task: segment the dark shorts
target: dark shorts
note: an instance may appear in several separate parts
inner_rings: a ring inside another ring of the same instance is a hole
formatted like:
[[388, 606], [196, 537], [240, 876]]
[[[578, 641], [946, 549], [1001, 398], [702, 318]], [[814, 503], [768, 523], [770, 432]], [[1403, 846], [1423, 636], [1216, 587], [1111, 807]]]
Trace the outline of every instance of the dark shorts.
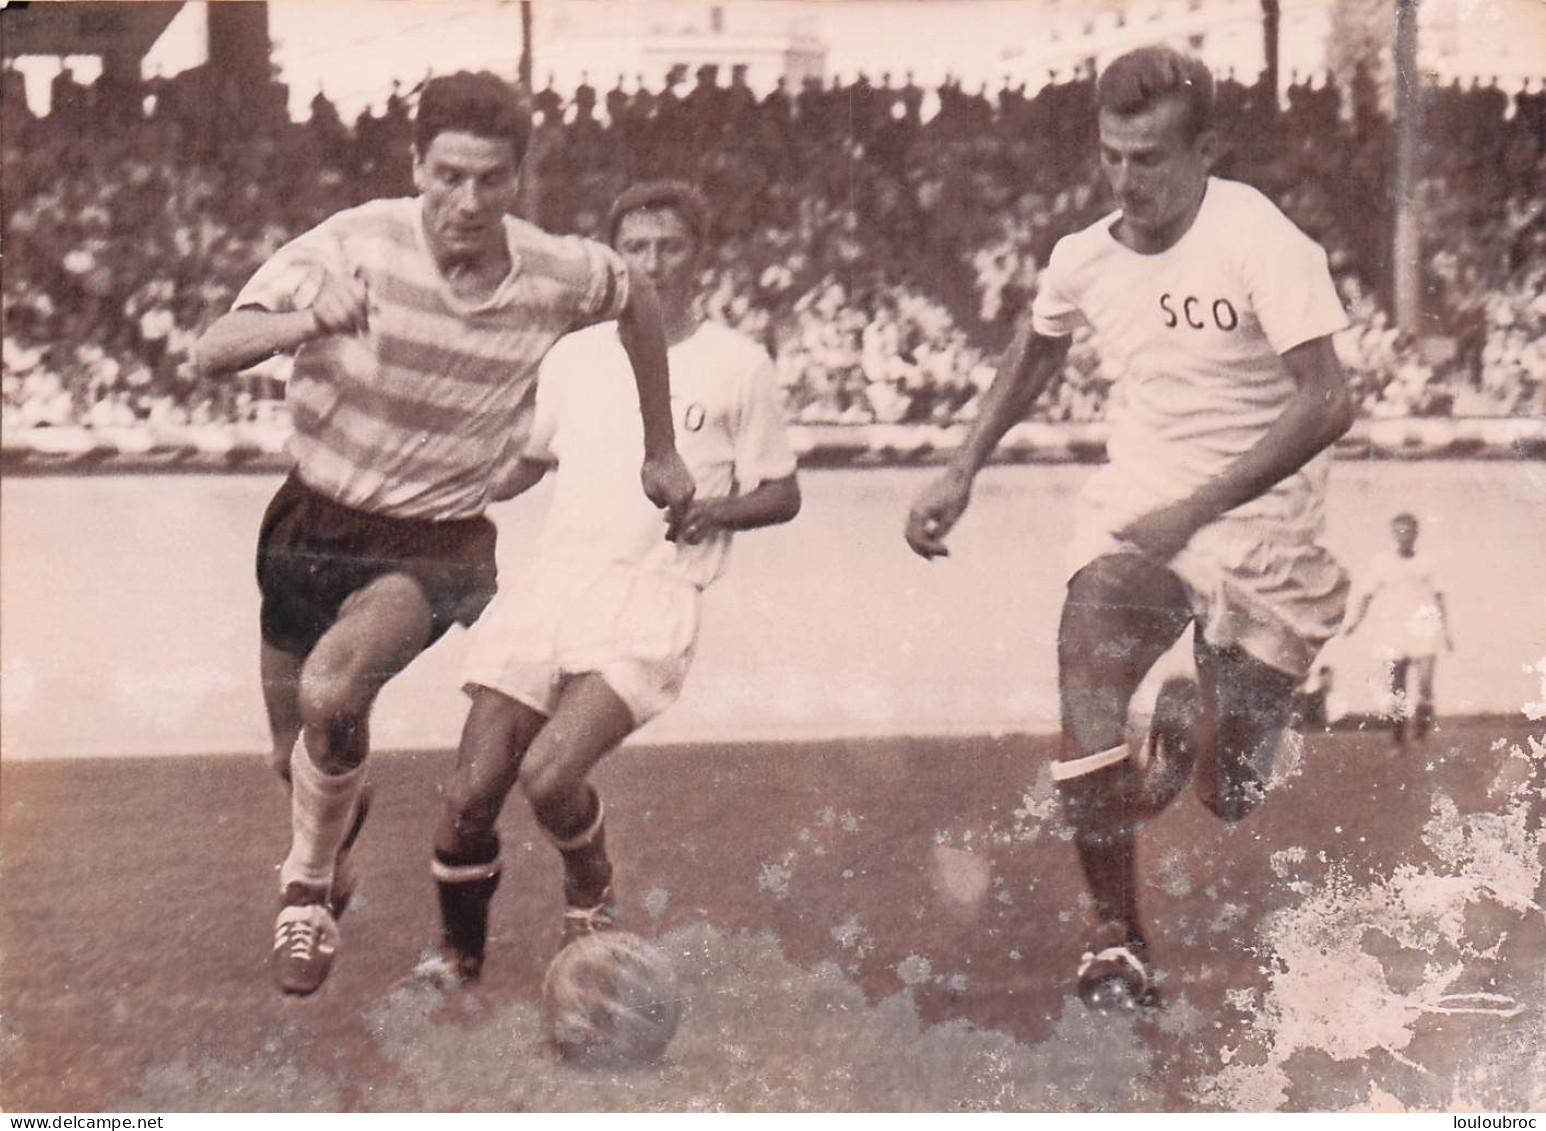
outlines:
[[432, 620], [431, 644], [455, 623], [472, 624], [496, 593], [495, 526], [485, 517], [440, 522], [375, 515], [342, 505], [308, 488], [292, 472], [271, 501], [263, 518], [257, 549], [257, 579], [262, 596], [261, 629], [264, 642], [296, 656], [306, 656], [335, 621], [349, 596], [383, 575], [402, 573], [416, 580], [429, 606]]

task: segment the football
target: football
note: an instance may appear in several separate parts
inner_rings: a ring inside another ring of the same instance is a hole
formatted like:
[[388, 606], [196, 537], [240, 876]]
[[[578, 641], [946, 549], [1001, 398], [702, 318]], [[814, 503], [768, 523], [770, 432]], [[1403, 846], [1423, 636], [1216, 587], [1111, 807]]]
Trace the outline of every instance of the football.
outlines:
[[542, 989], [542, 1014], [551, 1039], [564, 1060], [589, 1067], [625, 1067], [658, 1061], [678, 1029], [685, 1003], [671, 963], [659, 949], [632, 932], [609, 930], [583, 936], [563, 948], [548, 966]]

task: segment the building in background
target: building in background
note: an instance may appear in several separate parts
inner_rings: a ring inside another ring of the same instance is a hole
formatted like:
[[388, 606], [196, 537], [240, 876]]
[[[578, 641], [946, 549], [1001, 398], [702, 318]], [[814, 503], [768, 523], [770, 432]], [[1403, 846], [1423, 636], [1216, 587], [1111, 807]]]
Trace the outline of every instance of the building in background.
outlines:
[[657, 89], [668, 75], [692, 76], [705, 66], [717, 67], [723, 82], [740, 69], [749, 88], [764, 94], [782, 79], [790, 89], [797, 89], [806, 78], [825, 78], [827, 46], [815, 30], [817, 13], [793, 14], [788, 5], [736, 4], [652, 4], [630, 5], [586, 2], [540, 5], [534, 8], [535, 82], [540, 87], [550, 79], [554, 89], [567, 94], [584, 82], [612, 85], [622, 75], [631, 86], [641, 77], [647, 86]]
[[[1005, 72], [1035, 91], [1052, 76], [1065, 81], [1072, 75], [1098, 71], [1119, 55], [1142, 45], [1162, 42], [1198, 55], [1216, 72], [1234, 71], [1243, 81], [1251, 81], [1262, 70], [1264, 59], [1262, 10], [1258, 0], [1038, 0], [1045, 12], [1045, 25], [1030, 39], [1006, 55]], [[1286, 11], [1283, 43], [1324, 42], [1324, 30], [1290, 23]]]
[[[704, 65], [716, 66], [721, 86], [740, 69], [748, 86], [762, 95], [780, 79], [793, 91], [808, 77], [902, 81], [910, 73], [927, 89], [949, 77], [973, 90], [1009, 79], [1035, 93], [1055, 71], [1060, 80], [1101, 65], [1134, 46], [1159, 40], [1195, 52], [1218, 72], [1251, 84], [1261, 72], [1265, 56], [1261, 0], [731, 0], [561, 0], [533, 4], [534, 82], [569, 97], [584, 81], [599, 90], [613, 87], [619, 77], [657, 89], [672, 71], [691, 77]], [[68, 55], [75, 81], [91, 86], [105, 70], [111, 83], [169, 78], [207, 63], [211, 43], [225, 60], [210, 67], [217, 75], [262, 85], [269, 79], [255, 67], [268, 40], [293, 116], [304, 120], [313, 97], [323, 89], [348, 122], [366, 106], [383, 107], [396, 82], [409, 89], [431, 69], [488, 68], [513, 80], [521, 50], [521, 5], [514, 0], [279, 0], [271, 3], [144, 2], [42, 3], [5, 12], [4, 54], [20, 62], [33, 112], [46, 113], [50, 86]], [[1491, 82], [1510, 92], [1541, 76], [1546, 52], [1546, 0], [1422, 0], [1418, 65], [1437, 81]], [[1279, 86], [1326, 72], [1337, 7], [1359, 7], [1348, 0], [1280, 0]], [[1377, 23], [1385, 7], [1365, 3]]]
[[1496, 75], [1503, 90], [1515, 91], [1528, 80], [1540, 81], [1546, 74], [1546, 4], [1538, 0], [1499, 0], [1482, 5], [1471, 0], [1424, 0], [1419, 9], [1418, 60], [1421, 69], [1444, 81], [1478, 79], [1487, 83]]
[[[1036, 90], [1055, 72], [1060, 79], [1102, 67], [1120, 54], [1147, 43], [1162, 42], [1200, 56], [1217, 73], [1233, 72], [1240, 81], [1251, 84], [1265, 67], [1263, 12], [1260, 0], [1029, 0], [1043, 10], [1045, 22], [1030, 37], [1003, 52], [1004, 73]], [[1539, 79], [1546, 67], [1546, 4], [1538, 0], [1425, 0], [1419, 7], [1418, 66], [1436, 81], [1498, 79], [1503, 90], [1517, 90], [1527, 79]], [[1281, 0], [1279, 43], [1280, 94], [1294, 78], [1318, 77], [1328, 70], [1328, 48], [1335, 30], [1335, 0]], [[1370, 6], [1376, 18], [1395, 19], [1387, 8]]]

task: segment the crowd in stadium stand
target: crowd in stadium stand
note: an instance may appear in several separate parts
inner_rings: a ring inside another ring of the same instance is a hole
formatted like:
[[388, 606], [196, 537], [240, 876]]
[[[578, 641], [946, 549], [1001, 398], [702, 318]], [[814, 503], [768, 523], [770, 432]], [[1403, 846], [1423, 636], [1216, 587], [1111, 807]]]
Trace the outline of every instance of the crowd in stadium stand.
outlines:
[[[704, 295], [709, 313], [757, 335], [775, 355], [792, 419], [814, 423], [947, 423], [968, 420], [1056, 239], [1110, 208], [1097, 166], [1091, 76], [1054, 74], [1042, 89], [969, 90], [951, 80], [933, 92], [884, 74], [755, 95], [738, 68], [728, 79], [705, 66], [690, 86], [680, 70], [657, 90], [636, 79], [599, 94], [587, 81], [567, 100], [549, 86], [534, 95], [533, 206], [545, 227], [596, 235], [610, 199], [630, 180], [663, 175], [695, 179], [716, 202], [716, 232]], [[347, 125], [320, 91], [305, 122], [290, 122], [279, 98], [214, 97], [198, 72], [135, 89], [88, 87], [61, 73], [47, 117], [31, 115], [16, 71], [4, 71], [4, 421], [6, 429], [69, 424], [114, 427], [280, 420], [281, 373], [250, 374], [237, 381], [201, 379], [188, 363], [191, 344], [254, 269], [286, 239], [339, 209], [375, 196], [409, 194], [410, 90]], [[1508, 93], [1491, 84], [1454, 84], [1429, 90], [1422, 188], [1426, 320], [1444, 349], [1421, 349], [1392, 325], [1387, 264], [1393, 132], [1371, 83], [1292, 80], [1282, 104], [1224, 74], [1218, 92], [1227, 153], [1221, 172], [1261, 187], [1327, 249], [1355, 322], [1337, 343], [1368, 417], [1546, 414], [1546, 222], [1540, 189], [1546, 166], [1546, 92], [1538, 82]], [[1058, 394], [1035, 410], [1041, 420], [1092, 421], [1104, 413], [1110, 381], [1080, 341]]]

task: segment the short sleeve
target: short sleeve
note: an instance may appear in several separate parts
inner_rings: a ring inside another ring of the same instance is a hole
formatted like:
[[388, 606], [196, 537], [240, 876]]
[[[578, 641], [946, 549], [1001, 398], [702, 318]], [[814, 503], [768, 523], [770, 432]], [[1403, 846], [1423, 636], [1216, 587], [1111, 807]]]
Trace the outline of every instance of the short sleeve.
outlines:
[[796, 472], [796, 462], [790, 443], [781, 399], [776, 386], [772, 361], [764, 355], [749, 374], [742, 390], [738, 427], [734, 440], [734, 465], [736, 481], [741, 490], [750, 491], [763, 483], [788, 477]]
[[618, 319], [628, 304], [630, 290], [628, 269], [622, 258], [609, 248], [593, 240], [580, 240], [586, 259], [586, 282], [576, 326], [580, 328], [594, 324]]
[[1332, 279], [1326, 252], [1265, 199], [1262, 214], [1255, 226], [1259, 238], [1245, 243], [1244, 282], [1255, 314], [1270, 345], [1281, 356], [1301, 344], [1343, 331], [1350, 323]]
[[349, 270], [343, 250], [329, 224], [325, 223], [298, 237], [282, 247], [255, 273], [237, 295], [232, 305], [232, 310], [257, 309], [277, 313], [286, 313], [310, 308], [329, 273], [341, 278]]
[[1065, 237], [1056, 244], [1048, 263], [1038, 279], [1038, 288], [1031, 307], [1032, 327], [1035, 332], [1047, 337], [1068, 337], [1085, 321], [1074, 299], [1071, 286], [1071, 254], [1069, 241]]

